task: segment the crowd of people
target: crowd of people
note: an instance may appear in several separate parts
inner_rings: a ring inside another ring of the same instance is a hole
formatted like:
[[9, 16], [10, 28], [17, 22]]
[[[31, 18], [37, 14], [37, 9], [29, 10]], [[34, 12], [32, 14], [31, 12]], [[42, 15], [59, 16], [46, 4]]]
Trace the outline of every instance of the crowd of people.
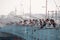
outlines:
[[[35, 26], [40, 26], [40, 28], [42, 28], [46, 26], [49, 27], [52, 25], [52, 27], [56, 28], [54, 27], [56, 27], [56, 23], [54, 19], [30, 19], [28, 20], [24, 20], [17, 22], [16, 21], [16, 25], [24, 25], [25, 26], [26, 25], [33, 26], [37, 25]], [[14, 24], [12, 21], [11, 24]]]
[[55, 23], [54, 19], [48, 19], [40, 21], [41, 28], [45, 27], [43, 26], [51, 27], [51, 24], [53, 28], [54, 27], [55, 29], [56, 25], [56, 21]]
[[34, 25], [38, 26], [38, 25], [42, 28], [45, 26], [51, 26], [51, 25], [55, 28], [56, 27], [56, 23], [54, 19], [44, 19], [46, 20], [42, 19], [28, 19], [30, 20], [25, 20], [15, 23], [18, 25], [27, 25], [36, 26]]

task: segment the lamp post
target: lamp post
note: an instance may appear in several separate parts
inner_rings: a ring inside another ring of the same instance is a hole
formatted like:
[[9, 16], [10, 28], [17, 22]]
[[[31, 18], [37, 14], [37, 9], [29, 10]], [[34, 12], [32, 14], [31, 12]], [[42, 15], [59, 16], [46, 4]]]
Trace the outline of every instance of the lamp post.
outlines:
[[46, 1], [46, 18], [48, 17], [47, 13], [48, 15], [47, 10], [47, 0]]
[[30, 18], [31, 16], [31, 0], [30, 1]]

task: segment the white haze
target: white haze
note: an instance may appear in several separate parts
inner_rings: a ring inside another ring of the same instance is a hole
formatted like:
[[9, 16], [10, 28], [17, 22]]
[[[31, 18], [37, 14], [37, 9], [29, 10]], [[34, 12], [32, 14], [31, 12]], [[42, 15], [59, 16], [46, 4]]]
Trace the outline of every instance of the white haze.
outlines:
[[[15, 10], [15, 7], [17, 9], [17, 13], [18, 15], [24, 13], [22, 12], [26, 13], [30, 13], [30, 7], [29, 3], [30, 5], [30, 0], [0, 0], [0, 15], [8, 15], [10, 12]], [[37, 14], [35, 13], [39, 14], [43, 14], [41, 13], [45, 14], [45, 6], [46, 0], [31, 0], [31, 10], [32, 14]], [[56, 10], [57, 9], [55, 4], [54, 1], [54, 0], [49, 0], [48, 1], [48, 10]], [[60, 0], [55, 0], [56, 2], [56, 3], [59, 7], [60, 3]], [[23, 3], [23, 7], [22, 8], [21, 3]], [[23, 11], [23, 9], [24, 9], [24, 10]]]

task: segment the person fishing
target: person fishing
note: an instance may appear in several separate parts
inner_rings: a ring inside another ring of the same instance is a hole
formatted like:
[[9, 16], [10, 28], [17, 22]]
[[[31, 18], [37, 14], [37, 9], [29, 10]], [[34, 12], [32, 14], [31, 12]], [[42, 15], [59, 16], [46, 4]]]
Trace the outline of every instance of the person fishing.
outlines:
[[39, 19], [40, 26], [42, 29], [42, 21], [43, 20]]
[[42, 27], [46, 26], [46, 23], [43, 18], [42, 21], [40, 18], [40, 25], [41, 27], [39, 28], [44, 28]]
[[27, 20], [22, 21], [24, 22], [24, 25], [27, 25]]
[[56, 27], [56, 23], [55, 23], [54, 19], [50, 19], [50, 21], [54, 28]]
[[29, 25], [31, 25], [32, 27], [33, 23], [33, 20], [30, 19], [29, 21]]

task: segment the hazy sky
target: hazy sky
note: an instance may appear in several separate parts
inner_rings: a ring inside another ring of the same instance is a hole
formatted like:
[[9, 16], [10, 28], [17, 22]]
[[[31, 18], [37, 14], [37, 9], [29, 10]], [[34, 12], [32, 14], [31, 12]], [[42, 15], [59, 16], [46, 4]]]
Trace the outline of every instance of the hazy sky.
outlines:
[[[30, 11], [30, 0], [0, 0], [0, 15], [6, 15], [12, 11], [14, 11], [16, 7], [17, 11], [17, 14], [22, 14], [23, 11], [25, 12], [23, 13], [29, 13]], [[45, 1], [47, 0], [31, 0], [31, 8], [32, 14], [39, 13], [43, 13], [44, 15], [45, 11], [45, 7], [44, 7], [46, 2]], [[48, 1], [48, 10], [56, 10], [57, 9], [55, 4], [54, 1], [54, 0], [49, 0]], [[59, 7], [60, 3], [60, 0], [55, 0], [56, 2], [56, 3]], [[22, 6], [20, 5], [23, 4]], [[23, 9], [24, 9], [25, 10], [23, 10]]]

